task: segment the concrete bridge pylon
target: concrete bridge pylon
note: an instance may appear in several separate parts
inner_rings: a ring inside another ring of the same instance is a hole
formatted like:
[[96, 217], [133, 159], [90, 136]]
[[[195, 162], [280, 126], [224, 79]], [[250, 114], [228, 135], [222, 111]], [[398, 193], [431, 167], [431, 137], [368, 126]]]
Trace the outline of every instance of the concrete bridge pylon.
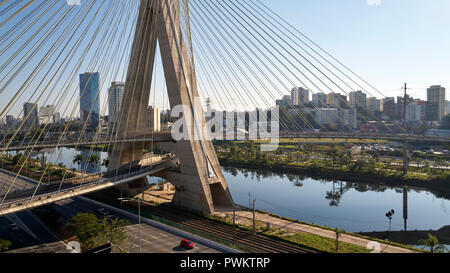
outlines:
[[[169, 0], [141, 0], [130, 62], [128, 69], [125, 89], [119, 121], [116, 139], [132, 139], [144, 134], [150, 134], [149, 124], [147, 111], [150, 95], [155, 57], [158, 41], [162, 60], [171, 109], [181, 105], [190, 110], [183, 113], [183, 117], [190, 125], [183, 128], [188, 139], [171, 143], [154, 143], [151, 148], [139, 143], [128, 144], [124, 143], [116, 144], [110, 154], [110, 168], [114, 169], [121, 165], [138, 160], [142, 157], [144, 149], [150, 149], [157, 148], [177, 155], [180, 161], [180, 167], [178, 171], [164, 171], [156, 175], [172, 183], [177, 190], [172, 202], [174, 206], [194, 212], [201, 213], [213, 213], [217, 207], [229, 207], [233, 205], [233, 201], [211, 141], [202, 137], [196, 139], [195, 135], [203, 128], [206, 122], [202, 111], [195, 111], [195, 101], [199, 101], [195, 71], [189, 56], [185, 38], [181, 27], [179, 10], [177, 6], [177, 1]], [[147, 189], [146, 181], [141, 180], [128, 184], [124, 190], [128, 194], [135, 195]]]

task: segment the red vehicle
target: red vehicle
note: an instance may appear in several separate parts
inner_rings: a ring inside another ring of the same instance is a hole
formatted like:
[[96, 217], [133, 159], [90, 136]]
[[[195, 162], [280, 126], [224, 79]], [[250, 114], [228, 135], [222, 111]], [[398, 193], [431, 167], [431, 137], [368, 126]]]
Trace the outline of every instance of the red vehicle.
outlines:
[[189, 250], [194, 248], [195, 247], [194, 243], [186, 239], [185, 239], [181, 241], [180, 246], [184, 248]]

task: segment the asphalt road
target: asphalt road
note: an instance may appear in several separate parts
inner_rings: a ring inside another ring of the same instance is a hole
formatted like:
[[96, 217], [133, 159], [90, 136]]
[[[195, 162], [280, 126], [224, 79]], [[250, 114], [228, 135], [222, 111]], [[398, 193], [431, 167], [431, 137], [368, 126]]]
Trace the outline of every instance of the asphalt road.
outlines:
[[[19, 213], [8, 218], [4, 217], [0, 218], [0, 238], [2, 239], [9, 240], [12, 244], [9, 250], [11, 252], [19, 252], [23, 253], [36, 252], [44, 253], [48, 251], [63, 253], [67, 252], [65, 244], [56, 237], [54, 235], [42, 222], [38, 220], [36, 216], [27, 210], [26, 212]], [[14, 219], [18, 224], [20, 228], [18, 231], [13, 231], [9, 230], [9, 226], [13, 223], [10, 219]]]
[[0, 170], [0, 196], [4, 196], [8, 190], [12, 183], [12, 186], [10, 192], [11, 193], [13, 193], [17, 191], [30, 190], [35, 188], [37, 186], [32, 183], [19, 177], [17, 178], [15, 182], [14, 181], [15, 176], [9, 174], [2, 170]]
[[[195, 248], [191, 250], [186, 250], [178, 246], [183, 238], [143, 223], [141, 226], [141, 252], [144, 253], [220, 253], [216, 250], [212, 249], [200, 244], [196, 244]], [[61, 213], [61, 218], [63, 222], [66, 222], [78, 213], [82, 212], [93, 213], [99, 218], [105, 217], [97, 211], [103, 207], [75, 198], [55, 203], [53, 206]], [[139, 224], [134, 220], [126, 218], [130, 222], [130, 226], [126, 227], [127, 239], [119, 246], [121, 249], [130, 253], [139, 253]], [[115, 217], [120, 219], [124, 219], [124, 216], [109, 211], [108, 217]], [[120, 248], [114, 248], [114, 252], [120, 252]]]

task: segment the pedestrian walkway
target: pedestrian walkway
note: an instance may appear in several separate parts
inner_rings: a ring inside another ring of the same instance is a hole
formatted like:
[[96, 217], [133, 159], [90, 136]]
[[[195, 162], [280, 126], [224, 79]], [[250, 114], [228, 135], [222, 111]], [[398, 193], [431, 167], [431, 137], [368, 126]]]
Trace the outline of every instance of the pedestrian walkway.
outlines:
[[[332, 239], [336, 239], [336, 235], [335, 231], [322, 228], [281, 219], [264, 213], [256, 212], [256, 219], [260, 225], [262, 222], [266, 227], [268, 223], [271, 228], [276, 228], [291, 233], [306, 233], [313, 234]], [[416, 253], [416, 251], [409, 249], [382, 243], [375, 243], [370, 240], [356, 236], [347, 234], [342, 234], [339, 241], [360, 246], [365, 248], [371, 246], [371, 248], [379, 246], [379, 249], [374, 249], [384, 253]], [[241, 210], [236, 212], [236, 223], [241, 225], [252, 226], [253, 213], [250, 211], [245, 211]], [[224, 218], [232, 219], [233, 211], [221, 210], [214, 215]]]

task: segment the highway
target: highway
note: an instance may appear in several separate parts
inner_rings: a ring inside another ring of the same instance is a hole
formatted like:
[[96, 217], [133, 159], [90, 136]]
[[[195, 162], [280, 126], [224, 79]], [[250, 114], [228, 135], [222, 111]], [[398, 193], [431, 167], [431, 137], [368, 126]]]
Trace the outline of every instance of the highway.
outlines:
[[[8, 217], [0, 217], [0, 238], [2, 239], [9, 240], [12, 244], [8, 252], [15, 253], [66, 253], [70, 252], [67, 248], [65, 243], [58, 238], [55, 234], [32, 213], [29, 211], [25, 211]], [[21, 228], [17, 231], [12, 231], [8, 228], [13, 222], [9, 219], [14, 219], [14, 221]]]
[[31, 183], [31, 180], [25, 178], [19, 177], [18, 177], [14, 183], [14, 185], [13, 183], [15, 176], [12, 174], [4, 170], [0, 169], [0, 196], [4, 196], [12, 183], [13, 185], [11, 188], [10, 192], [13, 193], [19, 191], [25, 191], [34, 189], [37, 186], [33, 183]]
[[[141, 252], [144, 253], [221, 253], [218, 251], [198, 243], [194, 249], [189, 251], [179, 247], [181, 240], [185, 239], [178, 236], [143, 223], [141, 226], [142, 247]], [[57, 211], [61, 213], [61, 221], [65, 224], [70, 219], [78, 213], [83, 212], [96, 214], [99, 219], [104, 217], [97, 211], [103, 207], [80, 198], [74, 198], [55, 203], [52, 205]], [[132, 224], [126, 228], [127, 240], [120, 245], [119, 248], [114, 247], [114, 252], [120, 252], [120, 249], [130, 253], [139, 253], [139, 229], [138, 222], [134, 219], [112, 211], [108, 211], [108, 217], [113, 217], [121, 219], [126, 219]]]

